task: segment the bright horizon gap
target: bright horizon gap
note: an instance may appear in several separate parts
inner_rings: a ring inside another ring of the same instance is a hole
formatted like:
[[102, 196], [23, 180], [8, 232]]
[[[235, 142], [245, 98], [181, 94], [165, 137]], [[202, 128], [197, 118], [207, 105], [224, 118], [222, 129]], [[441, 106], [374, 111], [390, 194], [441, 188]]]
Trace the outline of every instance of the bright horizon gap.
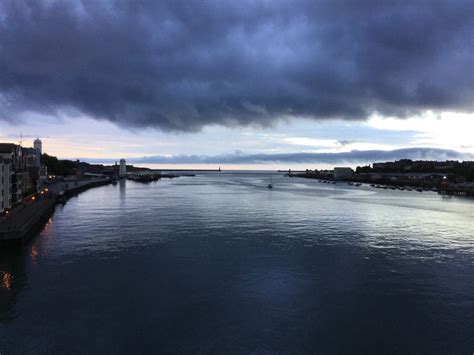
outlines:
[[[132, 165], [136, 167], [148, 168], [152, 170], [180, 169], [187, 170], [218, 170], [220, 166], [222, 171], [233, 171], [237, 170], [256, 171], [270, 171], [283, 170], [288, 171], [288, 169], [295, 170], [306, 170], [307, 168], [299, 167], [301, 168], [290, 168], [280, 165], [273, 165], [265, 164], [259, 165], [255, 164], [249, 165], [229, 165], [223, 164], [218, 166], [211, 164], [133, 164], [133, 163], [129, 165]], [[127, 165], [129, 164], [127, 161]]]
[[129, 130], [106, 121], [98, 121], [88, 117], [74, 118], [64, 117], [60, 120], [50, 117], [33, 115], [23, 123], [2, 125], [0, 132], [0, 141], [18, 143], [23, 132], [23, 142], [29, 146], [36, 137], [42, 138], [46, 153], [65, 159], [90, 159], [95, 161], [125, 158], [133, 159], [156, 155], [165, 156], [182, 156], [186, 155], [217, 156], [236, 154], [294, 154], [303, 152], [324, 153], [348, 152], [354, 150], [391, 150], [407, 148], [430, 148], [454, 150], [464, 154], [474, 154], [474, 145], [471, 138], [471, 133], [474, 128], [474, 115], [448, 112], [437, 115], [428, 110], [424, 115], [404, 119], [376, 116], [364, 121], [346, 121], [342, 120], [318, 121], [299, 119], [279, 123], [271, 127], [235, 127], [207, 126], [201, 132], [179, 134], [154, 130]]

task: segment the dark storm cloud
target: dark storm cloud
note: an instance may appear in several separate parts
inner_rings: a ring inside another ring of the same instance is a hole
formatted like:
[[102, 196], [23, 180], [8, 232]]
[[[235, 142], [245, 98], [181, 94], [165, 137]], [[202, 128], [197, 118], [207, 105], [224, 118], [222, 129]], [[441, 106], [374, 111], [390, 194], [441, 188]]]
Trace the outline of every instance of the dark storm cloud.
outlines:
[[208, 124], [237, 125], [255, 124], [266, 125], [281, 117], [364, 119], [373, 112], [403, 117], [426, 109], [468, 111], [474, 110], [474, 1], [323, 1], [305, 0], [283, 1], [200, 1], [94, 0], [68, 1], [2, 0], [0, 4], [0, 119], [15, 121], [25, 111], [55, 114], [58, 109], [112, 121], [125, 126], [152, 127], [174, 130], [197, 130]]
[[129, 159], [128, 163], [143, 164], [252, 164], [291, 163], [324, 164], [353, 163], [368, 163], [390, 161], [401, 159], [426, 160], [474, 160], [474, 154], [466, 154], [451, 150], [431, 148], [407, 148], [388, 151], [376, 150], [361, 151], [355, 150], [349, 152], [333, 153], [294, 153], [272, 154], [245, 154], [241, 153], [217, 156], [191, 155], [167, 156], [152, 156], [133, 159]]

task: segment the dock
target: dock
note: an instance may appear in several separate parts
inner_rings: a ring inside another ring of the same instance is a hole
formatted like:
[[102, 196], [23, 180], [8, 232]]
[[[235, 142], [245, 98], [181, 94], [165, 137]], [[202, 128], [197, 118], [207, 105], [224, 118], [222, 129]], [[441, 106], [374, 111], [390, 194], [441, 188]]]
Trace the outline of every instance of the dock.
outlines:
[[444, 195], [460, 196], [467, 197], [474, 197], [474, 183], [469, 183], [471, 184], [459, 184], [449, 185], [449, 186], [438, 189], [438, 193]]

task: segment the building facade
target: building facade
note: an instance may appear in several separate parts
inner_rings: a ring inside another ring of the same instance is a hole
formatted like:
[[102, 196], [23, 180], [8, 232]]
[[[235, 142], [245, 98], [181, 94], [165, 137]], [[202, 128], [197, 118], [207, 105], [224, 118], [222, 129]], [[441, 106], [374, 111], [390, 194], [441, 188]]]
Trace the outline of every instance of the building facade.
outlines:
[[11, 208], [11, 162], [8, 160], [0, 158], [0, 213], [2, 213], [7, 209]]
[[23, 170], [23, 166], [22, 151], [21, 146], [11, 143], [0, 143], [0, 158], [5, 161], [9, 161], [10, 163], [11, 174], [10, 203], [12, 206], [22, 201], [22, 186], [23, 178], [21, 174]]
[[34, 143], [37, 148], [25, 148], [13, 143], [0, 143], [0, 159], [3, 161], [2, 166], [4, 166], [6, 161], [8, 163], [9, 179], [9, 202], [8, 204], [10, 207], [22, 202], [24, 197], [36, 193], [39, 187], [38, 185], [40, 180], [41, 165], [38, 165], [38, 157], [41, 158], [41, 141], [37, 140]]

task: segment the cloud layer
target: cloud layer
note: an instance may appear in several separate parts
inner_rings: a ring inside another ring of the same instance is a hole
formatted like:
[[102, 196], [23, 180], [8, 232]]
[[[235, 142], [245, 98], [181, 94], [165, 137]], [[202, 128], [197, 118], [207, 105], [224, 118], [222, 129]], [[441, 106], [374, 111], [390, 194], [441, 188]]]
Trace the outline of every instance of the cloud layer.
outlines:
[[449, 160], [474, 160], [474, 154], [462, 153], [453, 150], [429, 148], [407, 148], [387, 151], [381, 150], [370, 150], [362, 151], [354, 150], [349, 152], [335, 153], [294, 153], [272, 154], [235, 154], [215, 156], [195, 155], [163, 156], [150, 156], [141, 158], [129, 159], [127, 163], [142, 164], [244, 164], [295, 163], [318, 164], [331, 164], [346, 163], [348, 164], [392, 161], [400, 159], [425, 160], [436, 160], [440, 161]]
[[471, 0], [441, 1], [323, 1], [305, 0], [283, 1], [242, 1], [117, 0], [47, 1], [5, 0], [0, 3], [0, 119], [14, 121], [27, 112], [57, 114], [58, 110], [108, 120], [128, 127], [155, 127], [167, 130], [195, 131], [208, 124], [235, 125], [270, 125], [274, 120], [289, 117], [363, 119], [374, 113], [404, 117], [427, 109], [473, 112], [474, 105], [474, 4]]

